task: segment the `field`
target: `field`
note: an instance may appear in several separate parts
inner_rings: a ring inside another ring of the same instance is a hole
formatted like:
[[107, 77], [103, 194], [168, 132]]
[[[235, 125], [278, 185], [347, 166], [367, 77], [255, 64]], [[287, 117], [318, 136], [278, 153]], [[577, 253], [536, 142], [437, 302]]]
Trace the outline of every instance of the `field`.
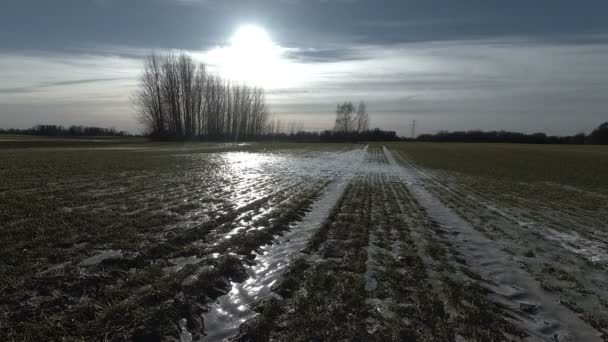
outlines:
[[275, 144], [151, 143], [135, 139], [53, 139], [0, 138], [0, 341], [218, 341], [229, 339], [244, 341], [607, 341], [608, 336], [608, 148], [592, 146], [391, 143], [383, 144]]

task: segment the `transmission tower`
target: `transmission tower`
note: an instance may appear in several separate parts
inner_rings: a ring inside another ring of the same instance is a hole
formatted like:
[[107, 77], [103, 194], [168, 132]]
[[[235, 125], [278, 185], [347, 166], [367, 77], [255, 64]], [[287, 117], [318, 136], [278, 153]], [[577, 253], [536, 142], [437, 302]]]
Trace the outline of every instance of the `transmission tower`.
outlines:
[[411, 131], [411, 138], [414, 139], [415, 139], [416, 135], [416, 120], [412, 120]]

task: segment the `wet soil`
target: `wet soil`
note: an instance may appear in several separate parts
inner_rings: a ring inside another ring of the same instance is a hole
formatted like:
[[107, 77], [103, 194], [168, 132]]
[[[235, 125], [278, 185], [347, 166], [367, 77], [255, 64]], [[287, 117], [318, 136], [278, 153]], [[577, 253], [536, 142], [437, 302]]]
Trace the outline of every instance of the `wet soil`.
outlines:
[[173, 146], [124, 150], [74, 151], [28, 151], [28, 158], [14, 151], [1, 152], [9, 160], [28, 170], [0, 164], [1, 230], [5, 237], [0, 246], [0, 339], [10, 341], [64, 340], [147, 341], [398, 341], [607, 341], [608, 317], [606, 207], [593, 201], [604, 195], [553, 183], [513, 182], [426, 168], [397, 147], [332, 145], [276, 147], [261, 145], [208, 144], [195, 147]]

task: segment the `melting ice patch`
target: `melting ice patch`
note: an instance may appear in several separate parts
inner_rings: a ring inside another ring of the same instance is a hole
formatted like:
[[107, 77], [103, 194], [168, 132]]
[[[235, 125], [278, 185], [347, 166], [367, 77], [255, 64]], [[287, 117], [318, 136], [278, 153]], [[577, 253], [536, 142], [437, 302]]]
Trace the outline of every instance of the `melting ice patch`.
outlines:
[[123, 253], [119, 250], [105, 250], [96, 255], [90, 257], [83, 260], [79, 263], [79, 266], [84, 267], [88, 267], [95, 266], [99, 264], [105, 260], [114, 259], [119, 259], [123, 258]]
[[[301, 158], [295, 157], [273, 159], [279, 164], [271, 166], [289, 174], [334, 181], [323, 190], [321, 195], [301, 221], [295, 224], [290, 230], [280, 237], [271, 245], [263, 246], [257, 255], [253, 266], [247, 268], [248, 278], [244, 283], [232, 283], [232, 289], [228, 294], [219, 298], [203, 316], [205, 324], [205, 334], [204, 341], [222, 341], [236, 335], [241, 324], [255, 316], [255, 312], [251, 309], [252, 305], [271, 294], [271, 288], [277, 281], [292, 259], [298, 256], [312, 235], [325, 220], [329, 216], [330, 212], [341, 196], [351, 179], [361, 168], [366, 152], [367, 148], [344, 152], [329, 152]], [[259, 162], [246, 161], [239, 166], [246, 170], [250, 170], [262, 167], [264, 159]]]
[[581, 256], [593, 262], [604, 262], [608, 261], [608, 247], [604, 242], [598, 241], [592, 241], [581, 236], [575, 231], [569, 232], [559, 231], [549, 227], [544, 227], [532, 221], [522, 221], [513, 215], [509, 214], [504, 210], [502, 210], [490, 204], [482, 203], [486, 208], [497, 213], [502, 216], [515, 222], [523, 228], [533, 228], [538, 231], [543, 233], [542, 235], [545, 239], [559, 243], [560, 246], [570, 252]]
[[608, 249], [605, 243], [588, 240], [582, 237], [576, 232], [567, 233], [550, 228], [546, 229], [546, 238], [550, 240], [558, 242], [563, 248], [573, 253], [583, 256], [593, 262], [606, 262], [608, 259], [607, 251]]
[[456, 249], [470, 269], [492, 284], [491, 290], [505, 299], [513, 298], [513, 301], [502, 302], [508, 306], [518, 304], [520, 308], [533, 302], [540, 310], [533, 316], [517, 322], [521, 329], [529, 334], [531, 338], [543, 340], [551, 340], [558, 336], [565, 341], [601, 341], [598, 331], [583, 321], [574, 313], [565, 307], [559, 305], [555, 294], [548, 291], [541, 287], [536, 280], [505, 252], [499, 248], [497, 244], [472, 227], [471, 224], [442, 203], [440, 199], [436, 197], [426, 189], [419, 173], [411, 167], [404, 167], [398, 163], [393, 155], [388, 149], [384, 148], [384, 152], [396, 175], [400, 175], [406, 182], [411, 193], [419, 204], [433, 220], [445, 229], [458, 234], [447, 234], [452, 248]]

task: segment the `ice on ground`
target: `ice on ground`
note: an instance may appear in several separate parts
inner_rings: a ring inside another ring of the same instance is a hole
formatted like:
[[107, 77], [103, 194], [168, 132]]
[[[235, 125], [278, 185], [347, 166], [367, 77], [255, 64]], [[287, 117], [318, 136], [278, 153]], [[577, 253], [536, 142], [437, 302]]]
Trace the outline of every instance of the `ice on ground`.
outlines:
[[262, 247], [255, 260], [255, 264], [247, 269], [249, 277], [244, 283], [232, 283], [232, 289], [228, 294], [219, 298], [203, 316], [205, 327], [205, 336], [204, 341], [223, 341], [238, 334], [239, 326], [245, 321], [254, 317], [256, 313], [251, 309], [252, 305], [267, 297], [271, 294], [271, 289], [285, 270], [291, 260], [295, 258], [306, 245], [310, 238], [326, 219], [334, 206], [340, 198], [351, 179], [360, 168], [366, 153], [366, 148], [353, 151], [337, 153], [323, 153], [313, 158], [295, 158], [291, 162], [285, 163], [290, 165], [285, 172], [302, 172], [309, 175], [319, 177], [330, 177], [333, 182], [326, 187], [320, 197], [312, 205], [309, 212], [285, 234], [277, 239], [274, 244]]
[[547, 228], [545, 236], [547, 239], [558, 242], [563, 248], [575, 254], [580, 255], [593, 262], [604, 262], [608, 261], [608, 249], [605, 243], [598, 241], [592, 241], [582, 237], [578, 233], [574, 232], [568, 233], [549, 228]]
[[195, 256], [191, 256], [187, 257], [181, 257], [169, 259], [167, 261], [174, 266], [169, 266], [162, 269], [166, 273], [174, 273], [178, 272], [188, 265], [196, 265], [200, 263], [203, 259]]
[[518, 325], [531, 336], [545, 340], [550, 340], [557, 334], [561, 340], [570, 341], [601, 341], [599, 332], [581, 320], [578, 316], [568, 309], [560, 305], [556, 295], [540, 287], [538, 283], [531, 275], [521, 268], [515, 259], [504, 251], [494, 242], [475, 229], [466, 221], [445, 205], [425, 188], [422, 181], [415, 170], [401, 166], [390, 151], [384, 147], [384, 152], [392, 167], [392, 172], [404, 180], [417, 201], [426, 211], [428, 215], [446, 230], [459, 233], [446, 235], [452, 245], [466, 261], [467, 265], [484, 279], [492, 283], [489, 287], [501, 298], [503, 303], [519, 308], [520, 305], [534, 303], [538, 309], [535, 315], [527, 317], [519, 317]]
[[95, 266], [99, 264], [105, 260], [114, 259], [123, 259], [123, 254], [121, 250], [106, 250], [98, 254], [85, 259], [80, 262], [78, 266], [84, 267], [88, 267]]

